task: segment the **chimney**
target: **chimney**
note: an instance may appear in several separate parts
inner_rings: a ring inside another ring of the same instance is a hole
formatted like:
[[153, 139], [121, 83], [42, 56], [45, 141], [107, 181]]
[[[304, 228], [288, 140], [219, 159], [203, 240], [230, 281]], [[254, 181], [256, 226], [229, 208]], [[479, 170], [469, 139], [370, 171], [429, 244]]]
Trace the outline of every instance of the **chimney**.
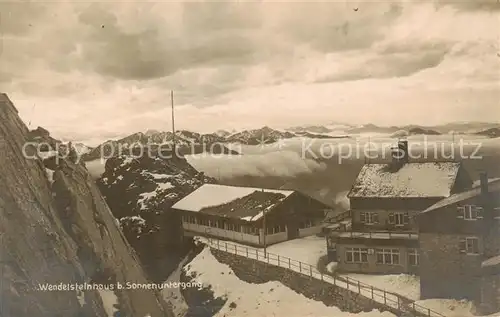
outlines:
[[403, 141], [398, 141], [397, 147], [393, 147], [392, 150], [392, 160], [394, 164], [401, 166], [409, 162], [408, 143], [409, 142], [405, 140]]
[[488, 185], [488, 177], [486, 172], [481, 172], [480, 175], [480, 183], [481, 195], [486, 196], [488, 195], [488, 190], [489, 192]]

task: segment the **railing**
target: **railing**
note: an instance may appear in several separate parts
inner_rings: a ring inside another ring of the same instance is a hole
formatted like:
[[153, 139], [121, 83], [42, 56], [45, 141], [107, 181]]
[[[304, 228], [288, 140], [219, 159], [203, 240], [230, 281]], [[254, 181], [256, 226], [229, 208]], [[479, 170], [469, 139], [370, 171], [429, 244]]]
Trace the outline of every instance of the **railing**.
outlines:
[[318, 280], [323, 281], [344, 289], [349, 290], [367, 298], [377, 303], [399, 311], [403, 314], [407, 313], [414, 314], [411, 316], [441, 317], [445, 316], [428, 308], [422, 306], [400, 295], [383, 290], [348, 277], [331, 276], [322, 273], [315, 267], [309, 264], [283, 256], [267, 252], [265, 254], [263, 250], [235, 244], [215, 239], [204, 239], [204, 243], [208, 245], [210, 248], [241, 256], [258, 261], [290, 270]]
[[351, 210], [347, 210], [330, 218], [326, 219], [325, 222], [326, 223], [334, 224], [347, 219], [348, 217], [349, 219], [352, 215]]
[[389, 239], [395, 238], [414, 239], [418, 239], [419, 236], [418, 233], [409, 232], [405, 232], [383, 231], [357, 231], [347, 230], [343, 231], [339, 229], [335, 230], [335, 231], [344, 233], [348, 233], [349, 237], [352, 238], [361, 237], [376, 238], [376, 235], [385, 235], [389, 237]]

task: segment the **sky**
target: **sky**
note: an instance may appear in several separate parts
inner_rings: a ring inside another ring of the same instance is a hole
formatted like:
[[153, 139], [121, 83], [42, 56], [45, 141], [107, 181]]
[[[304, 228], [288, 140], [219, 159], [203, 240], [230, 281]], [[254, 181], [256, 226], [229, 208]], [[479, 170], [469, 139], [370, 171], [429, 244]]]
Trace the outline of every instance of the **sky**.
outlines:
[[30, 128], [42, 126], [50, 130], [55, 137], [93, 143], [149, 129], [170, 130], [170, 90], [174, 91], [176, 128], [202, 132], [262, 127], [266, 125], [278, 128], [307, 124], [327, 124], [333, 122], [356, 124], [372, 123], [380, 125], [417, 124], [430, 125], [454, 121], [500, 121], [500, 4], [497, 0], [411, 1], [388, 1], [270, 2], [117, 2], [0, 2], [0, 91], [7, 93]]

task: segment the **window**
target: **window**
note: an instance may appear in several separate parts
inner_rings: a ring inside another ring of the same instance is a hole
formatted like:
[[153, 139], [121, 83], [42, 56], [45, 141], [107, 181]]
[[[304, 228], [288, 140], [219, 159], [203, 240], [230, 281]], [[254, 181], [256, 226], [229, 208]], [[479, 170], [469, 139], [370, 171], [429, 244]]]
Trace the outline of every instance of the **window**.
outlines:
[[390, 213], [389, 216], [389, 222], [390, 224], [394, 224], [397, 226], [403, 226], [408, 224], [409, 222], [409, 215], [406, 213]]
[[410, 249], [408, 252], [408, 259], [409, 265], [414, 266], [418, 266], [419, 264], [419, 256], [418, 249]]
[[461, 253], [465, 253], [467, 254], [474, 255], [479, 254], [479, 239], [476, 237], [467, 237], [460, 240], [460, 244], [459, 248]]
[[253, 235], [258, 234], [258, 229], [254, 227], [250, 226], [243, 226], [242, 229], [243, 229], [243, 233], [247, 234], [251, 234]]
[[196, 224], [196, 218], [193, 216], [189, 216], [188, 222], [194, 224]]
[[360, 221], [365, 224], [369, 225], [371, 224], [375, 224], [379, 223], [378, 217], [378, 213], [376, 212], [361, 212], [360, 215]]
[[378, 250], [377, 251], [377, 264], [386, 264], [395, 265], [399, 264], [400, 254], [400, 253], [399, 249], [380, 249]]
[[208, 225], [208, 220], [204, 218], [200, 218], [202, 219], [199, 219], [199, 224], [204, 226], [208, 226], [209, 224]]
[[345, 251], [346, 258], [346, 262], [349, 263], [368, 263], [368, 250], [365, 248], [346, 248], [346, 253]]
[[458, 206], [457, 208], [458, 214], [457, 218], [472, 221], [478, 219], [482, 219], [482, 214], [483, 208], [481, 207], [476, 206], [472, 205], [465, 205], [463, 206]]
[[271, 226], [267, 227], [267, 233], [268, 235], [280, 233], [285, 231], [285, 227], [280, 225], [274, 225], [276, 226]]

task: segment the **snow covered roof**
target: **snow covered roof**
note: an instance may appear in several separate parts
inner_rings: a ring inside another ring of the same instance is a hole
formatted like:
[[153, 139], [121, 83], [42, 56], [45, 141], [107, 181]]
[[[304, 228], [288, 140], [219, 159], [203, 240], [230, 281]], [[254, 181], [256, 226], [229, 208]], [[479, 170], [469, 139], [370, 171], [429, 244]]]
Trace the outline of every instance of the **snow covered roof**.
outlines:
[[[439, 209], [474, 197], [478, 196], [481, 192], [480, 185], [466, 191], [458, 193], [439, 201], [422, 212], [424, 213]], [[488, 191], [491, 192], [496, 191], [500, 191], [500, 179], [490, 179], [488, 184]]]
[[493, 257], [488, 259], [484, 261], [483, 261], [481, 266], [484, 268], [487, 267], [491, 267], [500, 266], [500, 255]]
[[393, 169], [391, 164], [368, 164], [364, 165], [348, 195], [349, 198], [355, 197], [376, 198], [395, 198], [399, 197], [403, 198], [418, 197], [449, 197], [460, 168], [460, 163], [456, 162], [411, 162], [405, 164], [398, 169]]
[[257, 221], [262, 215], [264, 210], [269, 211], [295, 191], [288, 190], [279, 190], [245, 187], [230, 186], [213, 184], [204, 184], [193, 192], [176, 203], [171, 207], [180, 210], [213, 214], [227, 217], [238, 218], [248, 221]]

